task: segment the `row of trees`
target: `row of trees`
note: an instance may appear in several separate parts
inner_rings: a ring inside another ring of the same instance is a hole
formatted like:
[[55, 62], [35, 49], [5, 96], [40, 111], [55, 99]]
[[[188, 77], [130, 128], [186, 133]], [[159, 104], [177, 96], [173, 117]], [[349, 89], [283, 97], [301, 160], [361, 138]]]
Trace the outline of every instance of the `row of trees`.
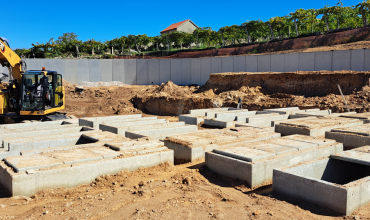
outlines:
[[341, 28], [367, 26], [370, 13], [370, 0], [366, 0], [354, 6], [344, 6], [340, 0], [336, 6], [326, 6], [320, 9], [298, 9], [286, 16], [270, 18], [268, 21], [256, 20], [247, 21], [240, 25], [225, 26], [216, 31], [209, 27], [203, 27], [195, 30], [192, 34], [181, 32], [173, 32], [164, 35], [149, 37], [145, 34], [141, 35], [130, 35], [118, 37], [114, 39], [103, 42], [99, 40], [90, 39], [86, 41], [80, 41], [75, 33], [65, 33], [56, 40], [52, 38], [49, 42], [32, 44], [33, 47], [29, 49], [17, 49], [16, 51], [19, 55], [29, 57], [36, 57], [81, 56], [100, 54], [104, 55], [109, 54], [141, 53], [147, 51], [152, 51], [191, 48], [219, 47], [244, 43], [260, 42], [289, 37], [295, 37], [305, 34], [328, 31]]

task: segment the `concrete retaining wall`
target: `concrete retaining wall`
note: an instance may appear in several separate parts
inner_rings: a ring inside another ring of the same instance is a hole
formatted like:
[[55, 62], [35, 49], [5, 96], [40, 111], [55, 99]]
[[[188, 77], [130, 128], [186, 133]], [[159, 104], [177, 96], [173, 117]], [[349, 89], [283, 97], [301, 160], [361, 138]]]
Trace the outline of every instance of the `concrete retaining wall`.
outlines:
[[[80, 83], [83, 81], [102, 81], [106, 82], [113, 81], [119, 81], [131, 85], [148, 85], [165, 83], [170, 80], [177, 84], [182, 85], [197, 84], [201, 85], [205, 84], [208, 78], [211, 73], [232, 72], [292, 72], [296, 71], [343, 70], [370, 71], [370, 65], [364, 61], [370, 59], [370, 49], [358, 49], [356, 50], [332, 51], [326, 51], [302, 53], [238, 56], [201, 58], [169, 59], [130, 59], [108, 60], [100, 59], [96, 60], [92, 59], [88, 60], [48, 59], [25, 59], [29, 70], [39, 69], [43, 66], [50, 70], [55, 70], [61, 73], [66, 80], [72, 83]], [[0, 72], [9, 73], [5, 68], [0, 67]]]

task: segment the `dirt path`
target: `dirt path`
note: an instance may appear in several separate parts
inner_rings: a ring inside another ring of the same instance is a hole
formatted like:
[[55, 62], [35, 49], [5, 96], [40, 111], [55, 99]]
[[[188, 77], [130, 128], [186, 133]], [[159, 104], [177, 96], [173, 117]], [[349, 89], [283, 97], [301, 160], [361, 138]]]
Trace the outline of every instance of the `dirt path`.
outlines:
[[270, 185], [253, 191], [244, 186], [244, 182], [231, 179], [210, 172], [204, 165], [203, 161], [196, 162], [174, 166], [163, 164], [156, 167], [129, 172], [121, 172], [116, 175], [107, 175], [99, 178], [90, 185], [83, 185], [69, 189], [44, 190], [31, 197], [0, 198], [0, 219], [210, 219], [352, 219], [367, 219], [370, 214], [370, 204], [358, 210], [350, 217], [337, 216], [338, 214], [329, 210], [300, 200], [288, 201], [272, 193]]

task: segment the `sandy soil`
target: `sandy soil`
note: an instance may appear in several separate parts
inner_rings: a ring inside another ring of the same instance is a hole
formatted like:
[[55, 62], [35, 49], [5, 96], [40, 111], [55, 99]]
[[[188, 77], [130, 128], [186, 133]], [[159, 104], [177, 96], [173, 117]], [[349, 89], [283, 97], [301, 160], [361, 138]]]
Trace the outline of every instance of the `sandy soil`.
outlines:
[[[44, 190], [31, 197], [16, 197], [0, 199], [0, 219], [369, 219], [370, 213], [370, 204], [357, 210], [352, 216], [344, 217], [330, 210], [299, 200], [288, 200], [278, 195], [272, 194], [270, 185], [256, 190], [249, 189], [244, 182], [231, 179], [210, 172], [204, 165], [204, 160], [191, 163], [174, 166], [167, 164], [163, 164], [153, 168], [142, 169], [132, 172], [123, 171], [115, 175], [106, 175], [98, 178], [89, 185], [83, 185], [69, 189]], [[1, 196], [6, 197], [2, 192]]]

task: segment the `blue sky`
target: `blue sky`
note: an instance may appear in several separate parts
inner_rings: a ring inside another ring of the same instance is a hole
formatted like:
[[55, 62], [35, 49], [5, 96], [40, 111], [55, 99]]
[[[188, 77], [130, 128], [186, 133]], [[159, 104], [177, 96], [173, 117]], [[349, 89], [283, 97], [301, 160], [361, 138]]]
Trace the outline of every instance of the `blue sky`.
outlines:
[[[183, 20], [190, 19], [200, 27], [210, 27], [217, 31], [220, 27], [240, 24], [248, 20], [260, 19], [265, 21], [272, 17], [286, 15], [298, 8], [320, 8], [326, 5], [335, 5], [339, 0], [315, 0], [301, 1], [293, 0], [277, 1], [267, 0], [221, 1], [217, 0], [209, 1], [179, 1], [167, 0], [163, 1], [143, 0], [139, 1], [115, 0], [96, 1], [92, 0], [65, 0], [61, 1], [31, 0], [10, 1], [3, 3], [2, 26], [0, 36], [7, 38], [12, 49], [21, 48], [30, 48], [32, 43], [49, 41], [53, 36], [55, 40], [64, 33], [73, 32], [77, 34], [79, 39], [84, 41], [92, 38], [103, 41], [129, 34], [146, 34], [150, 36], [155, 36], [169, 25]], [[355, 5], [363, 0], [342, 0], [344, 6]]]

